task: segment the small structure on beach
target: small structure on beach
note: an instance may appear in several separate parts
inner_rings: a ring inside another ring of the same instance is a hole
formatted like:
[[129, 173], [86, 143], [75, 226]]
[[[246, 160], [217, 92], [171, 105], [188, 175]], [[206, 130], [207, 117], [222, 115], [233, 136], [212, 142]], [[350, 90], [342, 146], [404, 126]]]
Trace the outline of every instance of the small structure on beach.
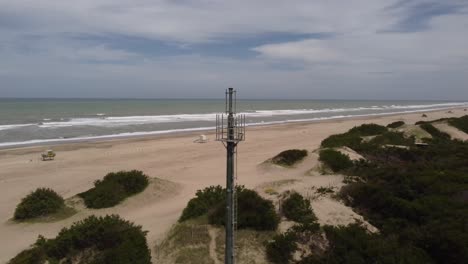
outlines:
[[48, 150], [47, 150], [43, 153], [41, 153], [41, 157], [43, 161], [50, 160], [54, 160], [54, 159], [56, 155], [54, 151], [50, 149]]
[[192, 142], [197, 143], [204, 143], [208, 142], [207, 136], [202, 134], [203, 135], [198, 136], [200, 137], [196, 139]]

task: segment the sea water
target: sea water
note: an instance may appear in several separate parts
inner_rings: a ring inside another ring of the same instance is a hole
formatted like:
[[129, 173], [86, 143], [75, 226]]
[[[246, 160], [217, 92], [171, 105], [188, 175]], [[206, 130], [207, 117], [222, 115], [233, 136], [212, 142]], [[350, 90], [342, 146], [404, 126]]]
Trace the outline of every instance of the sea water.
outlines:
[[[69, 99], [0, 99], [0, 148], [29, 145], [104, 139], [105, 138], [132, 137], [145, 135], [175, 133], [180, 132], [206, 130], [214, 128], [216, 115], [225, 111], [225, 99], [218, 99]], [[359, 116], [384, 115], [394, 113], [422, 112], [439, 109], [447, 109], [457, 107], [468, 107], [468, 102], [424, 101], [367, 101], [345, 100], [256, 100], [238, 99], [236, 105], [237, 113], [246, 115], [246, 121], [248, 126], [293, 122], [301, 122]]]

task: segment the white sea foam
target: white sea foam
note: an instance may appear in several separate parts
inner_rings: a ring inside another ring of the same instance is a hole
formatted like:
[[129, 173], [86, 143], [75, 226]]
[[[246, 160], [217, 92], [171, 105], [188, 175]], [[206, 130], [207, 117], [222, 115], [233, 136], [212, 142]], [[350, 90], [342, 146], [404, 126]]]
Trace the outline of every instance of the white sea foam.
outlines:
[[[81, 126], [114, 127], [136, 125], [167, 123], [198, 121], [214, 121], [216, 117], [216, 113], [207, 113], [205, 114], [189, 114], [167, 115], [137, 116], [106, 117], [94, 118], [74, 118], [67, 121], [53, 122], [44, 122], [38, 126], [42, 128], [53, 128]], [[255, 118], [281, 116], [289, 116], [311, 114], [336, 113], [352, 112], [367, 111], [365, 110], [377, 111], [411, 109], [445, 108], [461, 106], [468, 106], [468, 103], [444, 103], [440, 104], [418, 105], [391, 105], [364, 107], [349, 108], [303, 109], [271, 110], [265, 110], [247, 111], [239, 114], [244, 114], [248, 118]]]
[[36, 125], [34, 124], [12, 124], [10, 125], [0, 125], [0, 131], [3, 130], [13, 129], [16, 128], [29, 126]]
[[201, 127], [197, 128], [176, 129], [159, 131], [137, 132], [130, 132], [117, 134], [96, 136], [89, 136], [70, 138], [43, 139], [39, 139], [23, 141], [19, 142], [8, 142], [0, 143], [0, 147], [20, 146], [53, 143], [57, 143], [76, 142], [93, 140], [106, 139], [133, 137], [143, 136], [150, 135], [155, 135], [175, 133], [202, 131], [211, 130], [215, 127]]
[[[75, 142], [96, 140], [120, 138], [125, 138], [165, 134], [200, 131], [213, 130], [215, 127], [199, 127], [195, 128], [176, 129], [157, 131], [135, 132], [130, 132], [117, 134], [96, 136], [87, 136], [71, 138], [42, 139], [30, 140], [19, 142], [8, 142], [0, 143], [0, 148], [20, 146], [35, 145], [57, 143]], [[444, 108], [437, 107], [440, 105], [432, 105], [433, 108], [415, 109], [400, 111], [377, 113], [364, 114], [344, 115], [338, 115], [327, 117], [321, 117], [301, 119], [291, 119], [279, 121], [271, 121], [267, 122], [263, 121], [247, 123], [247, 126], [259, 126], [279, 124], [299, 122], [309, 122], [325, 120], [373, 116], [382, 116], [395, 114], [412, 113], [448, 109], [462, 105], [447, 105], [446, 103]]]
[[[61, 118], [60, 121], [54, 121], [50, 122], [50, 119], [44, 118], [42, 123], [34, 124], [16, 124], [0, 125], [0, 131], [30, 126], [37, 126], [41, 128], [51, 129], [67, 127], [81, 127], [88, 126], [113, 128], [114, 127], [151, 124], [168, 123], [193, 122], [198, 122], [202, 121], [213, 122], [216, 117], [216, 113], [192, 114], [162, 115], [140, 116], [124, 116], [116, 117], [108, 116], [104, 113], [96, 113], [98, 117], [82, 118], [73, 118], [68, 120]], [[268, 118], [279, 116], [285, 116], [285, 120], [266, 122], [267, 123], [275, 122], [273, 123], [291, 122], [294, 120], [303, 120], [305, 121], [327, 119], [332, 117], [322, 117], [298, 118], [302, 115], [314, 115], [340, 113], [351, 113], [351, 115], [342, 115], [345, 116], [356, 116], [359, 112], [366, 111], [373, 111], [376, 113], [365, 113], [370, 116], [376, 114], [406, 110], [403, 112], [411, 112], [453, 108], [454, 107], [468, 107], [468, 102], [458, 102], [456, 103], [446, 103], [419, 105], [389, 105], [364, 107], [346, 108], [305, 109], [264, 110], [252, 110], [243, 112], [247, 119], [252, 123], [263, 117]]]

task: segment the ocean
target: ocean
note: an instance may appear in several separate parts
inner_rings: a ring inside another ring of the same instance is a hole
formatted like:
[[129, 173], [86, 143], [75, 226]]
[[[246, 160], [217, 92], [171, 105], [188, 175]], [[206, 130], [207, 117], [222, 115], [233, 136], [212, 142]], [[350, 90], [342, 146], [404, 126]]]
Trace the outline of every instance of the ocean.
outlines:
[[[216, 114], [221, 113], [225, 110], [225, 99], [79, 99], [0, 99], [0, 148], [47, 144], [56, 144], [62, 142], [73, 142], [111, 138], [140, 136], [206, 130], [214, 128]], [[255, 100], [237, 99], [237, 113], [246, 115], [247, 126], [294, 122], [300, 122], [358, 116], [383, 115], [393, 113], [421, 112], [439, 109], [447, 109], [457, 107], [468, 107], [468, 102], [426, 101], [367, 101], [345, 100]]]

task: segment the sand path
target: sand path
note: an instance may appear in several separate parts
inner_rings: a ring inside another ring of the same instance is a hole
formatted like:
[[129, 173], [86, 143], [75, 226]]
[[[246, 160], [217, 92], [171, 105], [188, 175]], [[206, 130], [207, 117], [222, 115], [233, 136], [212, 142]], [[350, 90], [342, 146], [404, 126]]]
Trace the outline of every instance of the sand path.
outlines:
[[454, 139], [462, 140], [463, 141], [468, 140], [468, 134], [467, 134], [460, 130], [455, 127], [451, 126], [445, 122], [441, 122], [443, 123], [434, 123], [433, 125], [441, 131], [446, 133], [448, 134]]
[[[39, 161], [39, 153], [46, 148], [39, 147], [0, 151], [0, 255], [0, 263], [4, 263], [34, 242], [39, 234], [49, 237], [54, 237], [60, 229], [91, 214], [103, 215], [111, 213], [116, 213], [149, 231], [147, 238], [151, 249], [162, 239], [179, 217], [188, 200], [194, 196], [196, 190], [210, 185], [225, 184], [225, 150], [221, 143], [212, 141], [205, 144], [192, 143], [196, 134], [141, 139], [109, 141], [98, 143], [87, 143], [63, 145], [54, 147], [58, 154], [56, 160], [45, 162]], [[397, 120], [413, 123], [421, 119], [421, 114], [402, 115], [370, 118], [335, 120], [307, 124], [303, 123], [248, 128], [246, 141], [239, 144], [238, 169], [238, 183], [252, 189], [263, 183], [288, 179], [296, 179], [312, 185], [328, 184], [331, 179], [324, 176], [318, 177], [304, 176], [304, 172], [313, 167], [315, 162], [313, 158], [306, 160], [295, 170], [279, 169], [264, 170], [257, 165], [285, 150], [295, 148], [315, 150], [324, 138], [331, 134], [342, 133], [358, 124], [373, 122], [384, 125]], [[161, 179], [161, 189], [154, 185], [143, 193], [129, 199], [122, 204], [114, 208], [99, 210], [84, 209], [68, 219], [51, 223], [13, 223], [9, 220], [21, 198], [38, 187], [51, 187], [65, 197], [69, 198], [92, 187], [94, 181], [101, 178], [109, 171], [140, 169], [151, 177]], [[430, 118], [435, 119], [449, 116], [444, 111], [430, 113]], [[467, 113], [457, 109], [450, 116], [460, 116]], [[214, 139], [213, 134], [208, 133], [208, 139]], [[339, 212], [343, 208], [335, 207]], [[300, 181], [296, 187], [300, 187]]]
[[213, 259], [214, 263], [215, 264], [221, 264], [221, 262], [218, 258], [216, 251], [217, 246], [216, 245], [217, 229], [210, 227], [209, 226], [208, 231], [210, 237], [209, 252], [210, 257]]

